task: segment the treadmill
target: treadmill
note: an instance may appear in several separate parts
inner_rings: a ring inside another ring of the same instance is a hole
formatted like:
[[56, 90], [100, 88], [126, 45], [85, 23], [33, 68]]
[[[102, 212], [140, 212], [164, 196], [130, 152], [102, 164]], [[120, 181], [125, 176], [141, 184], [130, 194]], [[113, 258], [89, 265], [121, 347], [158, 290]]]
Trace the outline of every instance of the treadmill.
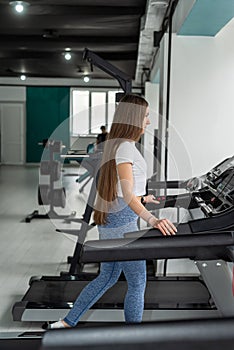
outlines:
[[116, 350], [124, 349], [125, 350], [152, 350], [156, 349], [165, 350], [209, 350], [232, 349], [234, 340], [234, 318], [218, 319], [175, 321], [160, 322], [130, 325], [113, 325], [85, 328], [80, 326], [76, 328], [70, 329], [51, 330], [45, 333], [42, 342], [42, 346], [41, 350], [96, 350], [98, 349], [107, 350], [111, 349]]
[[[163, 237], [158, 230], [148, 229], [126, 234], [125, 238], [115, 243], [113, 240], [81, 242], [80, 237], [74, 252], [73, 263], [83, 264], [93, 262], [120, 260], [189, 258], [195, 262], [200, 272], [200, 276], [182, 277], [162, 277], [148, 276], [145, 298], [145, 304], [144, 321], [148, 321], [170, 319], [234, 316], [234, 307], [232, 285], [232, 272], [231, 265], [233, 261], [234, 233], [234, 157], [231, 157], [197, 180], [192, 179], [187, 182], [188, 195], [169, 196], [164, 199], [164, 207], [176, 205], [178, 199], [181, 205], [185, 197], [186, 206], [189, 199], [189, 207], [197, 207], [201, 212], [202, 218], [183, 223], [178, 226], [178, 234], [173, 237]], [[79, 293], [94, 276], [82, 273], [70, 273], [66, 275], [35, 278], [31, 279], [29, 288], [22, 300], [13, 305], [13, 320], [18, 321], [53, 321], [64, 317], [70, 309]], [[123, 303], [126, 288], [126, 280], [119, 280], [83, 317], [80, 321], [105, 322], [124, 322]], [[82, 236], [88, 228], [88, 223], [86, 222], [82, 232]], [[195, 184], [199, 183], [199, 188], [194, 189]], [[90, 203], [88, 202], [89, 211], [91, 211]], [[191, 191], [191, 181], [194, 184]]]

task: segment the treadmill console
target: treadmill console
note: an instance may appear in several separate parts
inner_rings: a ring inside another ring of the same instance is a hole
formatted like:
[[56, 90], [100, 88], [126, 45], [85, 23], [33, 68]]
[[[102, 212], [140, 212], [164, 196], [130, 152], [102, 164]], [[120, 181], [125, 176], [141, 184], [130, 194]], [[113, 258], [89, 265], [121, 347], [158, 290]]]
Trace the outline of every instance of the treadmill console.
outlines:
[[205, 176], [207, 182], [213, 182], [220, 177], [222, 178], [222, 175], [229, 169], [234, 167], [234, 156], [227, 159], [226, 159], [222, 162], [209, 171]]
[[[187, 190], [188, 192], [177, 195], [158, 196], [156, 192], [156, 199], [160, 202], [157, 206], [157, 209], [172, 207], [182, 207], [190, 210], [200, 208], [207, 218], [209, 217], [218, 215], [234, 209], [234, 156], [225, 160], [216, 166], [207, 173], [199, 177], [194, 177], [182, 183], [179, 183], [179, 187]], [[148, 210], [155, 210], [155, 204], [150, 203], [146, 205]], [[167, 183], [167, 188], [178, 188], [176, 187], [169, 187], [170, 183]], [[151, 191], [155, 191], [152, 186]], [[152, 180], [151, 186], [154, 182]], [[163, 187], [156, 187], [160, 189]]]
[[[202, 184], [199, 189], [193, 192], [193, 198], [197, 205], [203, 211], [206, 216], [212, 216], [222, 212], [229, 209], [234, 206], [234, 157], [232, 157], [227, 159], [212, 169], [206, 174], [200, 178]], [[193, 183], [195, 179], [191, 179], [191, 183]]]

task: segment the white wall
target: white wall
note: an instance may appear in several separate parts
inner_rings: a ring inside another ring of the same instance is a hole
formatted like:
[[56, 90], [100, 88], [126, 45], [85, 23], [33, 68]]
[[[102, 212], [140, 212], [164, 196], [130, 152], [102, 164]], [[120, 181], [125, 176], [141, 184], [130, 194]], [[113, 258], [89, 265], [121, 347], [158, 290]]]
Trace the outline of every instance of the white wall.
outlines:
[[169, 149], [170, 153], [169, 162], [169, 179], [176, 178], [179, 172], [181, 178], [187, 178], [205, 173], [216, 164], [225, 158], [234, 154], [234, 143], [233, 139], [234, 133], [234, 47], [233, 43], [234, 31], [234, 19], [221, 30], [216, 37], [186, 37], [173, 35], [172, 60], [171, 93], [169, 141]]
[[7, 164], [23, 164], [25, 160], [25, 139], [26, 131], [25, 133], [26, 115], [25, 111], [26, 97], [26, 87], [4, 86], [0, 86], [0, 163]]
[[24, 87], [3, 86], [2, 86], [0, 86], [0, 102], [22, 102], [26, 101], [26, 88]]

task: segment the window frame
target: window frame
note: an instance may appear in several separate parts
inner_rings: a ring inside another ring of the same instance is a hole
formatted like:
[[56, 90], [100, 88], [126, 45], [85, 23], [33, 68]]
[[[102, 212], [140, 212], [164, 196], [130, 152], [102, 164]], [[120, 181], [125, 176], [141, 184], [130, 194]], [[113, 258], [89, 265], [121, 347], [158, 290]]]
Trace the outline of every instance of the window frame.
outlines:
[[91, 132], [92, 120], [91, 111], [92, 107], [91, 102], [91, 94], [97, 92], [104, 92], [106, 96], [105, 97], [106, 104], [105, 113], [105, 125], [108, 125], [109, 116], [108, 103], [108, 95], [109, 91], [118, 92], [123, 92], [123, 90], [119, 88], [115, 87], [116, 88], [91, 88], [93, 89], [82, 87], [74, 87], [70, 89], [70, 110], [71, 114], [69, 115], [73, 116], [73, 92], [76, 91], [88, 91], [89, 93], [89, 104], [88, 108], [89, 110], [89, 114], [88, 129], [89, 129], [88, 133], [82, 134], [75, 132], [74, 131], [73, 118], [70, 118], [70, 136], [72, 136], [76, 137], [82, 135], [86, 136], [93, 135], [91, 136], [97, 135], [97, 133]]

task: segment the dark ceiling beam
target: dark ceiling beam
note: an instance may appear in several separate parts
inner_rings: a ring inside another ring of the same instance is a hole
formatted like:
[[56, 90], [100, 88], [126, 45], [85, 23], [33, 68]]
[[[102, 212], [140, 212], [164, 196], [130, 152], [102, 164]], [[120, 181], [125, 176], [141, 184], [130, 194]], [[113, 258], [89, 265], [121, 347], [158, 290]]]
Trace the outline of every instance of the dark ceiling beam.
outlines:
[[91, 42], [93, 43], [83, 43], [69, 44], [69, 42], [57, 44], [52, 46], [51, 43], [47, 43], [43, 44], [43, 43], [27, 46], [27, 44], [22, 41], [17, 45], [13, 45], [13, 43], [6, 44], [4, 50], [0, 50], [0, 58], [4, 53], [9, 51], [14, 52], [16, 49], [27, 52], [34, 52], [32, 51], [41, 52], [46, 51], [50, 54], [55, 53], [60, 53], [64, 52], [66, 47], [70, 47], [72, 52], [79, 52], [83, 50], [88, 46], [92, 51], [96, 51], [100, 52], [100, 51], [108, 53], [108, 52], [115, 51], [117, 54], [126, 52], [127, 51], [137, 51], [138, 45], [135, 43], [128, 44], [130, 43], [123, 44], [115, 43], [105, 44], [107, 45]]
[[56, 52], [64, 52], [67, 47], [71, 48], [71, 51], [75, 52], [84, 50], [85, 47], [90, 47], [91, 50], [96, 51], [100, 51], [107, 52], [116, 51], [118, 55], [118, 53], [128, 51], [137, 51], [138, 43], [122, 43], [111, 41], [108, 43], [95, 42], [94, 37], [93, 40], [83, 41], [69, 42], [71, 41], [57, 42], [53, 42], [48, 40], [44, 41], [27, 42], [23, 40], [19, 40], [18, 42], [7, 42], [3, 44], [4, 48], [0, 50], [0, 57], [5, 52], [18, 50], [31, 52], [34, 51], [46, 51], [50, 54]]
[[[21, 52], [17, 51], [6, 52], [6, 53], [1, 52], [0, 55], [0, 62], [6, 61], [10, 62], [11, 60], [14, 61], [23, 59], [26, 60], [40, 59], [44, 59], [49, 60], [47, 61], [58, 59], [56, 60], [61, 60], [62, 56], [61, 53], [50, 53], [48, 56], [48, 52], [32, 52], [24, 51], [22, 50]], [[100, 51], [100, 55], [103, 59], [111, 61], [122, 61], [136, 60], [137, 58], [137, 52], [135, 51], [121, 52], [106, 52], [104, 53]], [[82, 62], [83, 50], [81, 50], [81, 51], [77, 53], [73, 53], [73, 57], [71, 62], [73, 63], [77, 56]]]
[[3, 30], [11, 33], [14, 27], [15, 33], [19, 29], [22, 34], [23, 30], [25, 34], [29, 32], [29, 30], [32, 34], [34, 30], [38, 30], [55, 29], [59, 32], [63, 30], [72, 30], [77, 32], [81, 31], [85, 33], [88, 32], [96, 35], [99, 33], [101, 36], [105, 31], [111, 34], [115, 34], [117, 30], [124, 35], [124, 33], [135, 33], [139, 31], [140, 18], [136, 17], [128, 16], [111, 16], [113, 17], [101, 16], [103, 17], [91, 16], [85, 18], [85, 16], [65, 16], [61, 15], [52, 17], [53, 16], [44, 16], [43, 18], [39, 16], [29, 16], [22, 20], [22, 18], [13, 18], [5, 17], [0, 15], [0, 32]]
[[[26, 62], [22, 62], [22, 65], [15, 63], [13, 66], [10, 62], [0, 65], [0, 76], [19, 76], [23, 72], [29, 77], [65, 77], [75, 77], [83, 76], [85, 72], [89, 74], [93, 79], [98, 78], [111, 77], [100, 69], [94, 66], [92, 73], [90, 70], [90, 66], [85, 63], [85, 65], [80, 64], [74, 65], [67, 65], [62, 64], [54, 66], [49, 66], [45, 63], [41, 62], [42, 63], [37, 65], [33, 62], [30, 63]], [[129, 74], [134, 75], [135, 67], [135, 61], [129, 61], [126, 67], [126, 62], [120, 61], [114, 62], [115, 66]]]
[[[27, 9], [27, 16], [56, 16], [60, 15], [67, 16], [67, 15], [72, 16], [116, 16], [136, 15], [141, 16], [144, 12], [144, 7], [122, 6], [115, 6], [117, 7], [109, 6], [96, 6], [95, 4], [92, 6], [79, 6], [79, 3], [75, 6], [63, 5], [38, 5], [32, 3]], [[8, 5], [0, 5], [1, 15], [8, 14], [8, 16], [11, 12], [14, 17], [15, 15], [13, 9]]]
[[[29, 0], [29, 2], [33, 2], [41, 6], [47, 5], [54, 6], [64, 5], [71, 6], [77, 6], [77, 2], [79, 6], [107, 6], [107, 1], [105, 0]], [[126, 7], [132, 6], [133, 7], [141, 7], [145, 6], [145, 0], [118, 0], [118, 2], [115, 0], [108, 0], [108, 6], [114, 8], [119, 6]], [[8, 4], [10, 0], [1, 0], [2, 5], [3, 3]]]
[[[82, 75], [84, 71], [88, 71], [91, 77], [103, 78], [107, 75], [94, 67], [94, 71], [90, 72], [90, 67], [83, 59], [83, 52], [86, 47], [96, 53], [105, 60], [113, 63], [116, 67], [134, 77], [137, 56], [141, 18], [145, 12], [147, 0], [45, 0], [27, 0], [30, 4], [23, 15], [17, 15], [9, 4], [9, 0], [0, 0], [0, 76], [16, 76], [22, 72], [30, 76], [52, 77], [76, 77]], [[72, 52], [72, 58], [69, 62], [64, 59], [65, 47], [70, 47]]]
[[[58, 72], [52, 73], [42, 73], [36, 72], [38, 73], [26, 73], [27, 77], [30, 78], [58, 78], [62, 79], [65, 78], [78, 79], [83, 78], [84, 74], [85, 73], [64, 72], [56, 73]], [[114, 80], [109, 75], [101, 71], [100, 72], [96, 72], [92, 73], [92, 77], [91, 75], [92, 80], [97, 79], [107, 79]], [[0, 70], [0, 76], [3, 77], [18, 77], [23, 73], [14, 71], [15, 72], [1, 72]]]
[[44, 43], [43, 44], [49, 43], [55, 45], [59, 43], [63, 43], [63, 44], [68, 42], [73, 43], [102, 43], [106, 44], [117, 43], [123, 44], [128, 43], [138, 43], [140, 37], [136, 36], [94, 36], [74, 36], [76, 35], [71, 36], [57, 35], [55, 31], [55, 33], [51, 32], [51, 37], [43, 37], [43, 32], [41, 36], [35, 35], [0, 35], [0, 44], [4, 44], [3, 50], [6, 44], [13, 44], [19, 46], [19, 43], [24, 43], [25, 45], [30, 44]]

